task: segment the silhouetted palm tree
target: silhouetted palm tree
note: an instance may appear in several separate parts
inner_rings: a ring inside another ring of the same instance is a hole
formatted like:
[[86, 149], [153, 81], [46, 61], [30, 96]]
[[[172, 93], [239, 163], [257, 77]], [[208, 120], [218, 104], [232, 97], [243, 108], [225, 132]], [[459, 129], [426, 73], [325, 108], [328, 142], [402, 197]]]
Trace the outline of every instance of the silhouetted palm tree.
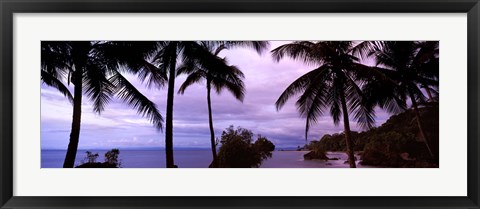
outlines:
[[211, 137], [211, 146], [213, 159], [210, 167], [218, 167], [218, 162], [216, 149], [215, 136], [213, 124], [211, 101], [211, 91], [212, 87], [219, 95], [223, 89], [226, 89], [232, 93], [236, 99], [243, 101], [245, 94], [245, 89], [243, 79], [244, 75], [236, 66], [228, 65], [226, 59], [218, 57], [219, 53], [226, 48], [224, 44], [219, 45], [208, 41], [203, 41], [198, 43], [202, 48], [196, 48], [198, 54], [203, 54], [202, 61], [203, 62], [187, 63], [179, 69], [178, 73], [180, 74], [184, 73], [188, 75], [184, 83], [180, 86], [179, 93], [183, 94], [188, 87], [193, 84], [205, 81], [207, 90], [207, 99], [209, 119], [209, 126]]
[[[438, 98], [438, 90], [439, 62], [438, 53], [439, 55], [438, 41], [385, 41], [375, 47], [369, 54], [375, 58], [379, 70], [397, 84], [391, 91], [399, 98], [398, 103], [406, 103], [409, 98], [416, 116], [419, 129], [420, 135], [425, 144], [428, 151], [432, 158], [435, 156], [429, 145], [430, 142], [425, 133], [419, 110], [418, 109], [419, 104], [424, 104], [427, 100], [420, 88], [424, 88], [428, 95], [431, 102]], [[433, 91], [437, 96], [432, 96]], [[376, 91], [371, 88], [372, 92]]]
[[[162, 129], [163, 119], [161, 115], [157, 110], [155, 104], [138, 91], [120, 72], [122, 69], [139, 72], [145, 71], [148, 67], [140, 63], [136, 69], [124, 68], [118, 67], [128, 63], [134, 65], [133, 61], [139, 61], [140, 59], [135, 60], [131, 58], [132, 57], [140, 58], [147, 54], [147, 52], [138, 53], [134, 49], [148, 49], [140, 47], [141, 45], [134, 46], [125, 43], [78, 41], [42, 41], [41, 46], [41, 81], [47, 85], [55, 88], [65, 95], [69, 101], [73, 103], [73, 116], [70, 137], [67, 151], [63, 167], [71, 169], [74, 165], [79, 139], [81, 120], [81, 107], [83, 94], [86, 94], [93, 103], [93, 109], [96, 113], [100, 114], [114, 95], [116, 95], [130, 106], [137, 109], [138, 113], [149, 118], [155, 125], [158, 129]], [[116, 57], [116, 60], [111, 59], [113, 54], [106, 50], [114, 48], [128, 51], [131, 57], [128, 59], [120, 62], [122, 57]], [[74, 86], [74, 94], [72, 95], [67, 87], [62, 81], [66, 79], [68, 86], [71, 82]]]
[[[168, 76], [167, 96], [166, 119], [165, 139], [166, 161], [166, 168], [173, 168], [177, 166], [174, 164], [173, 147], [173, 104], [174, 98], [175, 78], [177, 74], [177, 65], [182, 62], [187, 63], [203, 62], [203, 57], [211, 53], [207, 51], [202, 52], [202, 51], [197, 50], [201, 48], [198, 42], [192, 41], [163, 41], [159, 43], [160, 46], [156, 56], [153, 59], [153, 63], [159, 68], [161, 72], [165, 72]], [[228, 47], [233, 47], [237, 46], [242, 47], [249, 47], [259, 51], [263, 50], [268, 46], [268, 42], [260, 41], [252, 41], [248, 42], [236, 41], [215, 41], [216, 44], [223, 44]], [[178, 62], [181, 57], [181, 62]]]
[[369, 128], [373, 126], [374, 122], [374, 104], [363, 94], [359, 80], [368, 78], [368, 76], [360, 77], [363, 75], [373, 75], [376, 73], [368, 67], [358, 63], [359, 59], [354, 55], [363, 53], [375, 43], [363, 42], [358, 43], [347, 41], [319, 41], [315, 42], [305, 41], [297, 41], [280, 46], [272, 51], [272, 55], [275, 60], [279, 61], [286, 56], [316, 67], [316, 68], [295, 80], [292, 84], [289, 85], [276, 102], [277, 110], [281, 109], [290, 98], [297, 94], [301, 94], [296, 103], [297, 108], [301, 115], [306, 118], [306, 124], [305, 137], [307, 140], [307, 135], [311, 124], [316, 122], [328, 109], [335, 125], [339, 124], [341, 115], [343, 114], [344, 131], [345, 135], [347, 151], [350, 167], [355, 168], [356, 166], [353, 151], [353, 147], [350, 128], [349, 112], [352, 112], [354, 117], [362, 128]]

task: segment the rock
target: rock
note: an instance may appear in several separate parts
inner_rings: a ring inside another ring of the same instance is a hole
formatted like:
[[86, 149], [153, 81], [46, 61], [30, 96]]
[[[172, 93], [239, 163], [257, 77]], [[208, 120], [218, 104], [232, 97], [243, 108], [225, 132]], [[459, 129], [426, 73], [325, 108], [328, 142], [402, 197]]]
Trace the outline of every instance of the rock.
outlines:
[[118, 168], [118, 165], [114, 164], [112, 164], [105, 162], [103, 163], [97, 162], [93, 163], [85, 163], [75, 167], [76, 168]]
[[310, 160], [315, 159], [326, 160], [330, 159], [325, 155], [326, 154], [322, 152], [318, 152], [312, 151], [304, 155], [304, 160]]
[[[344, 163], [344, 164], [348, 164], [349, 162], [347, 159]], [[357, 159], [358, 158], [354, 157], [354, 161], [357, 161]]]
[[417, 159], [415, 158], [410, 158], [409, 156], [410, 154], [406, 152], [402, 153], [399, 154], [402, 159], [408, 161], [414, 161]]

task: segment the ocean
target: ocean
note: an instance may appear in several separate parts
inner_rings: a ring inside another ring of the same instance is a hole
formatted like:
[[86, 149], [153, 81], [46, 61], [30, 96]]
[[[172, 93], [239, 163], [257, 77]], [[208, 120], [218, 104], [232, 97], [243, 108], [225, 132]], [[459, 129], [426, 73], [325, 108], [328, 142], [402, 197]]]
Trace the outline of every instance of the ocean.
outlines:
[[[319, 160], [304, 160], [303, 156], [308, 151], [272, 151], [272, 158], [264, 160], [260, 168], [349, 168], [348, 163], [344, 163], [347, 159], [347, 155], [342, 152], [328, 152], [327, 156], [331, 158], [339, 158], [339, 160], [331, 160], [327, 161]], [[165, 168], [165, 151], [161, 150], [120, 150], [119, 158], [121, 163], [121, 168]], [[175, 163], [180, 168], [208, 168], [212, 158], [210, 150], [174, 150], [174, 157]], [[66, 152], [65, 150], [41, 150], [41, 168], [61, 168]], [[86, 156], [86, 150], [78, 150], [76, 157], [75, 166], [82, 164]], [[103, 156], [109, 150], [88, 150], [94, 153], [98, 153], [100, 157], [96, 158], [98, 162], [103, 162]], [[357, 160], [357, 167], [369, 167], [360, 165]], [[358, 155], [356, 159], [360, 159]]]

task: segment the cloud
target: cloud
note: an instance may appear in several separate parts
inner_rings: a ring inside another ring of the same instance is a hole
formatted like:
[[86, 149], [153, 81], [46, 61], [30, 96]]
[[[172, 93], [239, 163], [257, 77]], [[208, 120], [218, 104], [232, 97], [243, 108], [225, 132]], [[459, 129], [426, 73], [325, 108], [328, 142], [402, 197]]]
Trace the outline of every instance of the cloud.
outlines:
[[[292, 98], [283, 108], [277, 111], [275, 105], [277, 98], [290, 83], [313, 68], [289, 59], [284, 59], [277, 63], [271, 57], [269, 52], [259, 55], [251, 50], [245, 49], [223, 50], [220, 56], [227, 58], [230, 64], [238, 66], [245, 74], [246, 95], [243, 102], [236, 100], [227, 90], [218, 95], [212, 91], [212, 105], [215, 136], [220, 137], [222, 131], [230, 125], [239, 126], [249, 129], [270, 139], [280, 148], [285, 147], [302, 146], [305, 142], [305, 120], [299, 116], [295, 106], [296, 98]], [[79, 149], [127, 147], [164, 147], [164, 133], [157, 131], [148, 120], [138, 115], [136, 111], [117, 99], [112, 100], [101, 115], [95, 114], [88, 98], [84, 97], [82, 105], [82, 122]], [[194, 84], [187, 89], [183, 95], [175, 94], [174, 105], [174, 147], [203, 147], [208, 148], [210, 144], [210, 134], [208, 126], [208, 114], [206, 96], [206, 89], [204, 84]], [[59, 93], [55, 89], [42, 85], [41, 90], [41, 143], [42, 149], [66, 149], [70, 133], [72, 114], [72, 105]], [[148, 88], [133, 75], [125, 75], [142, 93], [154, 102], [165, 119], [166, 99], [166, 88]], [[309, 139], [318, 139], [325, 134], [337, 133], [343, 130], [343, 124], [335, 126], [330, 116], [319, 117], [318, 123], [312, 126], [309, 135]], [[388, 113], [377, 110], [377, 124], [381, 124], [389, 117]], [[176, 80], [176, 94], [179, 87], [185, 80], [185, 76], [178, 76]], [[272, 42], [272, 49], [280, 45], [286, 42]], [[352, 130], [359, 130], [352, 121]]]

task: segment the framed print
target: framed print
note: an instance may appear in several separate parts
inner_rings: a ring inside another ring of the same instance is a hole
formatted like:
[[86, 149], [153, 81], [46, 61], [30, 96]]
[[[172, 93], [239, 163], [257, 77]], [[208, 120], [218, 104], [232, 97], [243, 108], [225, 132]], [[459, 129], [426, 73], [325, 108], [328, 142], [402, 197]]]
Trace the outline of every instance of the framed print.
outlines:
[[73, 2], [41, 1], [2, 1], [1, 112], [1, 208], [116, 208], [372, 208], [479, 208], [478, 113], [479, 4], [477, 0], [457, 1], [336, 1], [215, 1], [105, 1]]

